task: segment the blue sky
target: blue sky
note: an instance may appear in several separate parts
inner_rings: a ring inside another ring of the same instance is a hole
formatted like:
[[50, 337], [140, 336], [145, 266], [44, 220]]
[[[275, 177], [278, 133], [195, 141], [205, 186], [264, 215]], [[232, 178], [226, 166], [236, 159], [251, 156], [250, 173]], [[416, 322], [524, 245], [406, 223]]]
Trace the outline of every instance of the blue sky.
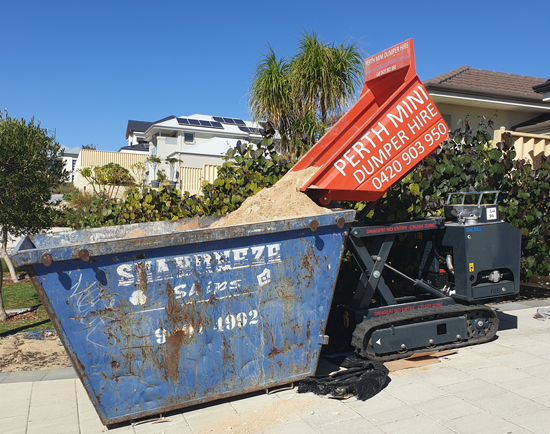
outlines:
[[11, 116], [40, 119], [42, 127], [56, 131], [57, 141], [70, 148], [94, 143], [99, 149], [114, 151], [125, 145], [125, 133], [128, 120], [155, 121], [170, 115], [182, 116], [196, 113], [248, 119], [247, 93], [254, 69], [269, 43], [279, 56], [292, 56], [301, 31], [315, 32], [326, 42], [354, 41], [367, 57], [409, 38], [414, 38], [417, 70], [420, 80], [428, 79], [466, 64], [471, 67], [546, 78], [550, 77], [547, 30], [543, 24], [550, 11], [550, 4], [545, 1], [521, 2], [506, 0], [497, 2], [463, 0], [455, 2], [283, 0], [270, 2], [258, 1], [140, 1], [97, 0], [92, 2], [31, 0], [22, 2], [0, 0], [0, 107]]

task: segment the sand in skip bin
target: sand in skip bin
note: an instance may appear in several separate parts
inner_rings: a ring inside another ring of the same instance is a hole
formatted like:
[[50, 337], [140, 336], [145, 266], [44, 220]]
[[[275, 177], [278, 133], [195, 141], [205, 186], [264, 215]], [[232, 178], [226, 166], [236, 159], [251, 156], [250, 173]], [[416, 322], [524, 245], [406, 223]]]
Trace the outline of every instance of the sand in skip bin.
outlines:
[[319, 168], [315, 167], [311, 167], [300, 171], [289, 172], [270, 188], [263, 189], [255, 195], [246, 199], [241, 206], [241, 207], [214, 223], [211, 227], [219, 227], [270, 221], [279, 219], [311, 216], [330, 212], [330, 210], [319, 206], [304, 193], [300, 192], [300, 188], [316, 173]]

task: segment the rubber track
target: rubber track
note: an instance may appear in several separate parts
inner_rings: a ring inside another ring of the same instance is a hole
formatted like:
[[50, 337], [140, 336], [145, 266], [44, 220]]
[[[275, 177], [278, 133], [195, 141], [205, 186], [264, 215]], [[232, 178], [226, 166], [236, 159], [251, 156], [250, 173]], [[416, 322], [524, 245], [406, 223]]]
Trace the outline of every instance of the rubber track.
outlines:
[[[453, 349], [488, 342], [494, 338], [498, 329], [499, 321], [495, 311], [488, 307], [481, 305], [473, 305], [469, 306], [461, 305], [450, 305], [407, 311], [364, 320], [356, 326], [352, 339], [352, 344], [355, 348], [356, 353], [361, 356], [372, 360], [381, 361], [389, 361], [408, 357], [416, 353], [430, 351]], [[412, 323], [416, 319], [420, 319], [425, 322], [442, 317], [450, 318], [475, 313], [477, 310], [489, 319], [489, 324], [484, 335], [474, 335], [469, 325], [468, 328], [468, 339], [447, 344], [437, 345], [406, 351], [402, 351], [380, 356], [367, 351], [363, 346], [363, 342], [365, 342], [365, 336], [370, 336], [375, 330], [384, 328], [392, 325], [396, 326], [402, 323]]]

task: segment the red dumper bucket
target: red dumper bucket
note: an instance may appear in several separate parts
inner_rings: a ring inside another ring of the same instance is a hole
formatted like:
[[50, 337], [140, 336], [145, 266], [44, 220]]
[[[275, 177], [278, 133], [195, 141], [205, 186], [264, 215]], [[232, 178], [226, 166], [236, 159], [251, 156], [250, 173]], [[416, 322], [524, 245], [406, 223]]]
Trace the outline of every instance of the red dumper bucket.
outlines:
[[295, 166], [292, 170], [296, 171], [311, 167], [321, 168], [301, 189], [324, 206], [333, 200], [374, 201], [380, 198], [388, 188], [409, 172], [421, 160], [426, 157], [447, 137], [448, 127], [416, 74], [414, 59], [413, 41], [410, 39], [367, 59], [365, 63], [365, 83], [359, 100]]

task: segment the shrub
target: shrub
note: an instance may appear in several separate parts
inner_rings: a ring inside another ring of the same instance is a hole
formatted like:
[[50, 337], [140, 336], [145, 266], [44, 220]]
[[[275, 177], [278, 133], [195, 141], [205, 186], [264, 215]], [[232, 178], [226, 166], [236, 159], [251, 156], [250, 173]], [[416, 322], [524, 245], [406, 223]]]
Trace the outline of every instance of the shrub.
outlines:
[[134, 188], [127, 191], [123, 202], [112, 199], [87, 199], [89, 202], [76, 205], [76, 198], [72, 205], [82, 210], [69, 218], [73, 227], [78, 228], [146, 222], [225, 214], [237, 209], [245, 199], [255, 194], [265, 187], [269, 187], [279, 180], [293, 165], [294, 161], [279, 157], [274, 148], [272, 139], [266, 139], [258, 145], [239, 144], [235, 149], [230, 149], [225, 157], [225, 161], [218, 171], [218, 177], [213, 184], [203, 182], [202, 195], [191, 195], [187, 192], [182, 193], [164, 184], [159, 190]]

